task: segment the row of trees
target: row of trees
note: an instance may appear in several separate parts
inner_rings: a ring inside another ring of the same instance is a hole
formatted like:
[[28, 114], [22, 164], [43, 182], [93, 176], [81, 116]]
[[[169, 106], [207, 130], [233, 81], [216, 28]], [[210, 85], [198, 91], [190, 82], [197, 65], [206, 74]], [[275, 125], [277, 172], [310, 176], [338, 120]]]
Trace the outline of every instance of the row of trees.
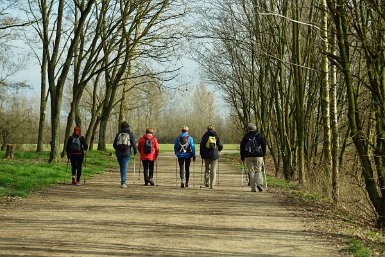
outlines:
[[[225, 96], [239, 122], [244, 126], [250, 121], [256, 122], [259, 129], [267, 136], [269, 149], [275, 164], [276, 172], [281, 173], [288, 180], [298, 180], [301, 187], [320, 182], [325, 191], [334, 199], [335, 203], [339, 204], [339, 171], [351, 156], [357, 155], [360, 161], [361, 174], [370, 203], [375, 211], [378, 226], [385, 227], [385, 147], [384, 143], [385, 101], [385, 7], [383, 1], [368, 0], [362, 1], [322, 0], [291, 1], [259, 0], [217, 0], [207, 4], [198, 12], [204, 15], [199, 26], [204, 28], [205, 33], [199, 32], [198, 36], [206, 46], [204, 51], [198, 51], [198, 57], [209, 81], [218, 86]], [[353, 152], [348, 146], [352, 143], [355, 147]]]

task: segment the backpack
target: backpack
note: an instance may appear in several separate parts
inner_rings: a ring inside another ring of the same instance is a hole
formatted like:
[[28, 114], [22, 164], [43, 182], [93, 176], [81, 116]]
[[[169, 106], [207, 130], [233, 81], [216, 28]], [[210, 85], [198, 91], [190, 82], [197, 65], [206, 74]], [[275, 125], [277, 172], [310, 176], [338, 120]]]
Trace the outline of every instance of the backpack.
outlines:
[[210, 150], [214, 150], [215, 149], [217, 145], [216, 144], [216, 137], [214, 136], [209, 136], [206, 142], [205, 147]]
[[131, 144], [130, 143], [130, 137], [128, 133], [120, 133], [118, 136], [117, 142], [117, 146], [118, 150], [123, 151], [127, 151], [129, 148]]
[[80, 138], [78, 137], [73, 137], [72, 141], [70, 145], [70, 152], [72, 153], [76, 153], [81, 152], [81, 145]]
[[262, 147], [261, 146], [256, 138], [256, 136], [252, 137], [254, 138], [251, 138], [246, 142], [245, 147], [245, 151], [250, 154], [263, 155]]
[[182, 153], [191, 152], [191, 148], [189, 144], [189, 136], [180, 136], [179, 139], [179, 152]]
[[149, 154], [152, 152], [153, 148], [152, 139], [145, 139], [144, 147], [143, 150], [144, 148], [144, 153]]

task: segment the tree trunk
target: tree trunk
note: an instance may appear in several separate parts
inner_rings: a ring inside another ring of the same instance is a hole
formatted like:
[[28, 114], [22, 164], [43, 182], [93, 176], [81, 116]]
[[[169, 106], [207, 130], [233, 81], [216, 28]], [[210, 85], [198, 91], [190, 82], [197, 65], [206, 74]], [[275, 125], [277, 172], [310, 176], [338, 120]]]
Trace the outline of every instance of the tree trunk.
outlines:
[[14, 145], [10, 144], [7, 144], [6, 147], [6, 153], [5, 158], [8, 159], [14, 159]]

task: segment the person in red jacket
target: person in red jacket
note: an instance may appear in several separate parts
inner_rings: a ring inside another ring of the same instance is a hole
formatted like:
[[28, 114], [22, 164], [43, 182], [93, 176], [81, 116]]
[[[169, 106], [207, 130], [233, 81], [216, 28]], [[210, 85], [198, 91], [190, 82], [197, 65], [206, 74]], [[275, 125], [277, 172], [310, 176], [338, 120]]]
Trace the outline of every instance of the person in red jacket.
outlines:
[[154, 168], [154, 164], [158, 156], [159, 151], [159, 147], [157, 139], [153, 136], [153, 128], [147, 128], [146, 130], [146, 134], [138, 140], [138, 149], [143, 166], [144, 170], [143, 174], [144, 176], [145, 185], [147, 186], [149, 184], [153, 186], [154, 184], [153, 180]]

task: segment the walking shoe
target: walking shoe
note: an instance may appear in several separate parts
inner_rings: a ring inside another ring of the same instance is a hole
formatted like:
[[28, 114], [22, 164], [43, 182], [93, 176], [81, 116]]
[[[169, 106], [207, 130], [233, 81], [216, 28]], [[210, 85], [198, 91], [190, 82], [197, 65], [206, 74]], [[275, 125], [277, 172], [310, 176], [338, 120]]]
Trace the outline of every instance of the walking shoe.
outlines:
[[154, 183], [152, 179], [150, 179], [149, 182], [151, 186], [154, 186]]
[[259, 192], [263, 191], [262, 186], [263, 185], [257, 185], [257, 188]]
[[77, 181], [76, 180], [76, 176], [72, 176], [72, 184], [75, 185], [76, 185]]
[[251, 189], [251, 192], [256, 192], [256, 189]]
[[206, 182], [205, 187], [209, 187], [208, 182], [207, 184]]
[[79, 182], [77, 182], [76, 185], [79, 186], [82, 184]]
[[186, 182], [185, 186], [187, 189], [188, 186], [188, 182]]
[[183, 182], [182, 184], [181, 182], [181, 188], [184, 188], [185, 187]]
[[126, 184], [124, 183], [125, 184], [121, 184], [121, 188], [127, 188]]

